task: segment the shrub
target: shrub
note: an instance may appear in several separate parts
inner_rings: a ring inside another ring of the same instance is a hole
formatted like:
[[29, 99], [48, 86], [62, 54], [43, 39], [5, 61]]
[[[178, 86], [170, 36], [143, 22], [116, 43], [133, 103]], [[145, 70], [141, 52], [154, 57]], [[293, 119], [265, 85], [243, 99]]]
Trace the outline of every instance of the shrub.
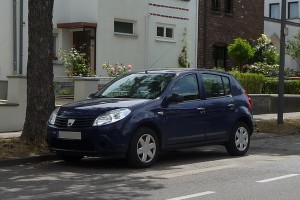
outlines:
[[293, 38], [287, 41], [286, 44], [286, 53], [289, 55], [294, 59], [300, 59], [300, 32], [297, 33], [297, 34], [293, 36]]
[[264, 63], [270, 65], [278, 64], [279, 62], [279, 55], [275, 48], [272, 44], [270, 38], [269, 40], [265, 34], [263, 34], [255, 41], [254, 42], [254, 48], [255, 52], [253, 57], [251, 61], [255, 63], [258, 62]]
[[[284, 83], [284, 93], [287, 94], [300, 94], [300, 80], [285, 80]], [[264, 84], [262, 92], [266, 94], [277, 94], [278, 92], [278, 86], [279, 82], [278, 79], [273, 79], [267, 78]]]
[[106, 71], [109, 77], [116, 77], [122, 75], [127, 72], [132, 70], [132, 65], [130, 65], [130, 64], [126, 66], [122, 64], [119, 64], [117, 63], [113, 65], [109, 64], [109, 62], [106, 62], [102, 64], [102, 66]]
[[[66, 66], [66, 72], [68, 76], [89, 76], [93, 75], [91, 69], [88, 65], [87, 57], [86, 53], [81, 52], [75, 49], [76, 48], [72, 48], [68, 51], [64, 50], [60, 50], [59, 55], [60, 60], [62, 60], [64, 65]], [[84, 47], [80, 47], [81, 50]]]
[[271, 77], [278, 77], [279, 71], [279, 65], [275, 64], [274, 65], [270, 65], [265, 63], [263, 63], [257, 62], [259, 63], [255, 63], [248, 68], [248, 72], [252, 73], [263, 74], [264, 76]]
[[229, 45], [228, 48], [228, 54], [235, 60], [236, 60], [239, 65], [241, 72], [241, 68], [243, 64], [249, 63], [250, 58], [254, 55], [254, 49], [253, 49], [248, 41], [244, 39], [240, 38], [236, 38], [234, 41], [234, 43]]
[[260, 94], [262, 91], [263, 86], [265, 81], [265, 77], [261, 74], [249, 73], [245, 73], [231, 72], [243, 86], [246, 91], [251, 94]]

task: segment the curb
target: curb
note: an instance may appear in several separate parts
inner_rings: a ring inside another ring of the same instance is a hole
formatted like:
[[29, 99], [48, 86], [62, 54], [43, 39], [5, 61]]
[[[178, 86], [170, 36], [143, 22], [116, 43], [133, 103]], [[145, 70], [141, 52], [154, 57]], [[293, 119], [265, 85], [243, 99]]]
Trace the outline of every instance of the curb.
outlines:
[[28, 157], [18, 158], [6, 159], [0, 160], [0, 168], [5, 167], [10, 167], [18, 165], [23, 165], [27, 164], [38, 163], [48, 161], [59, 160], [58, 156], [54, 154], [42, 154], [44, 155], [40, 155]]

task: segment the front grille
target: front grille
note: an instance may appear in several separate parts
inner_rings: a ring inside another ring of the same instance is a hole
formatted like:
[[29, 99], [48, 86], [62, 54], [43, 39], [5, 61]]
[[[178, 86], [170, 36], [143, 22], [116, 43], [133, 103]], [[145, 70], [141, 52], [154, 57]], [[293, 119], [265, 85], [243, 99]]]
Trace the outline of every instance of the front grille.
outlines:
[[[79, 118], [65, 117], [57, 116], [55, 123], [55, 126], [61, 128], [69, 127], [76, 128], [83, 128], [92, 126], [95, 119], [94, 117], [84, 118]], [[68, 121], [69, 119], [73, 119], [75, 120], [73, 124], [70, 126], [68, 126]]]
[[68, 140], [55, 140], [53, 144], [53, 148], [60, 149], [68, 150], [79, 151], [95, 151], [92, 144], [86, 141], [82, 141]]

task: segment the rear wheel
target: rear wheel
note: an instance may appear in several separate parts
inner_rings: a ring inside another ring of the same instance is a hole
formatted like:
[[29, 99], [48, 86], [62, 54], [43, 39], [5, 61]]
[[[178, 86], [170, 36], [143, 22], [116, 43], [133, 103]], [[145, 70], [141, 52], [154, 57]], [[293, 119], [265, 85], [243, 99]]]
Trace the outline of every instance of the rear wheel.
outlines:
[[158, 149], [159, 144], [158, 141], [156, 133], [151, 129], [146, 127], [142, 127], [137, 130], [132, 139], [128, 150], [126, 159], [127, 159], [128, 164], [134, 167], [139, 168], [143, 168], [151, 166], [156, 160], [157, 159]]
[[247, 124], [243, 122], [238, 122], [237, 124], [231, 132], [229, 141], [225, 144], [226, 149], [229, 154], [233, 156], [240, 156], [244, 155], [248, 151], [250, 144], [250, 132]]

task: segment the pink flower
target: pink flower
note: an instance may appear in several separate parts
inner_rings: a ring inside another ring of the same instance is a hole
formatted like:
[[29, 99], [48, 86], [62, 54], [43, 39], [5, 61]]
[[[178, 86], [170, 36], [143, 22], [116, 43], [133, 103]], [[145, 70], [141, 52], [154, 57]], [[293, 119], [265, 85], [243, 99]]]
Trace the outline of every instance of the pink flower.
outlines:
[[122, 69], [123, 69], [121, 65], [120, 65], [117, 67], [118, 71], [122, 71]]
[[115, 72], [115, 68], [113, 67], [112, 66], [110, 70], [113, 74]]
[[132, 69], [132, 65], [129, 64], [127, 67], [128, 70], [130, 71]]

